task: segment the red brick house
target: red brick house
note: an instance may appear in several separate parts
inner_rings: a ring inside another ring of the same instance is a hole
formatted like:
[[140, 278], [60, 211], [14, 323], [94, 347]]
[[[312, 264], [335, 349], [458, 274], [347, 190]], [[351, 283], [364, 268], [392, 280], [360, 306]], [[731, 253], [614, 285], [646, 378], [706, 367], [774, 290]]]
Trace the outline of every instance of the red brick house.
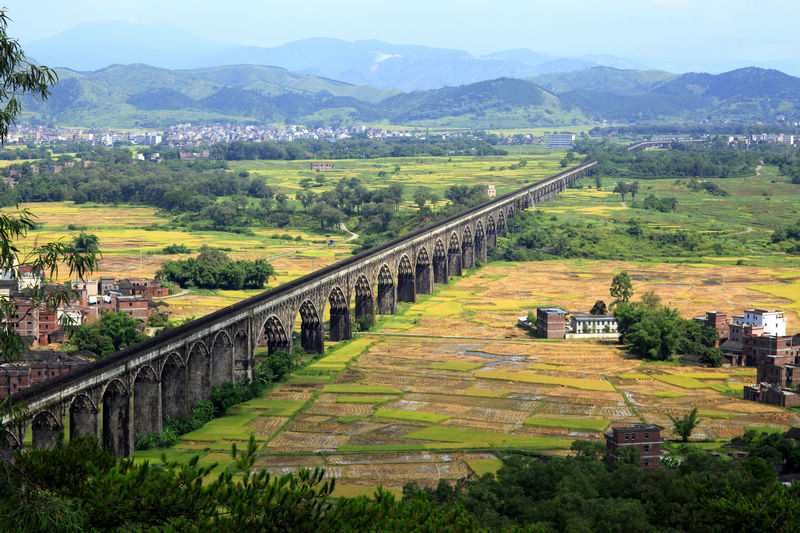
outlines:
[[22, 364], [4, 365], [0, 366], [0, 398], [10, 395], [18, 391], [49, 379], [69, 372], [80, 366], [87, 364], [87, 361], [60, 361], [56, 362], [41, 362], [26, 364]]
[[783, 407], [796, 407], [800, 406], [800, 395], [787, 389], [783, 389], [769, 383], [764, 382], [754, 385], [745, 385], [743, 389], [743, 399]]
[[566, 312], [559, 308], [537, 308], [537, 336], [548, 339], [564, 339], [566, 335]]
[[714, 329], [718, 332], [718, 340], [714, 346], [717, 347], [729, 337], [729, 321], [725, 312], [716, 311], [706, 312], [705, 317], [698, 317], [693, 320], [699, 322], [705, 326]]
[[616, 460], [620, 459], [619, 454], [620, 450], [632, 446], [639, 450], [642, 468], [652, 469], [660, 467], [660, 458], [662, 454], [660, 447], [663, 441], [659, 433], [665, 428], [654, 424], [635, 424], [630, 426], [613, 427], [611, 433], [605, 435], [609, 456]]
[[761, 335], [744, 335], [742, 341], [742, 353], [746, 365], [751, 366], [756, 366], [768, 355], [775, 355], [791, 357], [793, 358], [800, 355], [800, 335], [795, 343], [795, 337], [789, 336]]
[[126, 313], [135, 319], [147, 321], [150, 315], [149, 302], [146, 298], [139, 296], [119, 296], [117, 299], [117, 311]]
[[782, 388], [787, 388], [795, 390], [800, 382], [800, 371], [796, 372], [795, 357], [784, 355], [767, 355], [762, 358], [757, 368], [757, 383], [766, 382]]

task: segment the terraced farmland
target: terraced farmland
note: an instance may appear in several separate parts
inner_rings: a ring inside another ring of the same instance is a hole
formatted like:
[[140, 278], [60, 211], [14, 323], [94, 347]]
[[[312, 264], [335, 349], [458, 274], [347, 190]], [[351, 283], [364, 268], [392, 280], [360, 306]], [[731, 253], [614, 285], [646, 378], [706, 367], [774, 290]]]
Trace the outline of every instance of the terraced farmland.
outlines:
[[[600, 440], [608, 425], [646, 421], [667, 427], [666, 437], [672, 437], [669, 415], [682, 415], [698, 405], [702, 420], [694, 438], [727, 439], [753, 426], [785, 428], [800, 421], [792, 411], [741, 400], [741, 386], [754, 379], [753, 369], [714, 369], [645, 363], [629, 357], [615, 344], [574, 340], [532, 340], [512, 324], [531, 307], [545, 304], [585, 310], [606, 293], [612, 275], [623, 268], [633, 275], [636, 294], [653, 289], [688, 316], [705, 309], [704, 299], [720, 302], [719, 309], [731, 312], [755, 301], [764, 306], [784, 306], [787, 302], [748, 288], [757, 269], [738, 265], [689, 270], [679, 265], [658, 265], [574, 260], [519, 264], [489, 264], [414, 304], [401, 307], [399, 315], [382, 319], [376, 331], [342, 344], [261, 399], [243, 404], [230, 415], [184, 437], [171, 453], [186, 457], [199, 452], [205, 460], [219, 457], [235, 442], [254, 434], [262, 446], [258, 466], [276, 474], [311, 466], [324, 466], [346, 494], [380, 485], [398, 490], [409, 480], [433, 487], [440, 479], [453, 480], [473, 473], [477, 475], [497, 468], [496, 451], [510, 447], [564, 455], [574, 439]], [[766, 276], [770, 284], [792, 279], [789, 270], [777, 270]], [[724, 273], [727, 285], [702, 283]], [[793, 316], [790, 329], [799, 329]], [[153, 457], [153, 451], [136, 456]]]

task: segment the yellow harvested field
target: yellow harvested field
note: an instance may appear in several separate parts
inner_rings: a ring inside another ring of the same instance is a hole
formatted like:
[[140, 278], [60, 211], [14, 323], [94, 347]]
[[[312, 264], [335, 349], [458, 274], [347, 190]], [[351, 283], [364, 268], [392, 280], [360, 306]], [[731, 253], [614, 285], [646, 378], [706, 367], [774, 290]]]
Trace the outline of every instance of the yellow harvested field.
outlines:
[[543, 375], [526, 372], [489, 371], [476, 374], [477, 377], [488, 379], [496, 379], [540, 384], [557, 385], [587, 390], [603, 391], [612, 392], [614, 389], [610, 382], [601, 380], [581, 379]]
[[[19, 242], [22, 253], [28, 251], [36, 242], [69, 241], [81, 231], [98, 235], [102, 254], [98, 269], [92, 276], [137, 277], [153, 277], [165, 261], [190, 257], [186, 255], [161, 255], [156, 252], [170, 244], [184, 244], [196, 252], [203, 244], [228, 249], [228, 255], [235, 259], [267, 258], [272, 263], [278, 273], [277, 280], [270, 282], [269, 287], [286, 282], [330, 264], [349, 254], [352, 247], [347, 244], [337, 244], [333, 249], [319, 243], [326, 237], [296, 230], [255, 229], [253, 235], [208, 231], [193, 232], [151, 228], [167, 223], [168, 219], [158, 215], [156, 208], [133, 206], [111, 206], [62, 202], [19, 204], [20, 208], [30, 208], [34, 213], [39, 227]], [[258, 293], [259, 291], [220, 291], [220, 296], [192, 292], [168, 300], [174, 318], [199, 317]], [[65, 281], [70, 278], [68, 269], [62, 265], [56, 280]], [[271, 239], [272, 235], [301, 236], [302, 241]], [[15, 208], [1, 208], [4, 213], [13, 212]]]
[[[496, 457], [479, 448], [501, 445], [566, 452], [572, 439], [602, 440], [603, 427], [644, 421], [665, 426], [665, 438], [674, 438], [669, 415], [681, 416], [697, 405], [705, 414], [693, 438], [732, 438], [751, 426], [789, 427], [800, 422], [795, 412], [731, 397], [755, 377], [750, 369], [717, 369], [646, 364], [629, 356], [616, 344], [583, 340], [534, 340], [515, 325], [517, 317], [540, 304], [587, 311], [597, 299], [607, 299], [610, 280], [619, 270], [627, 270], [632, 277], [635, 295], [652, 289], [685, 316], [697, 316], [710, 309], [726, 311], [731, 315], [753, 306], [779, 307], [787, 301], [749, 288], [759, 269], [722, 263], [695, 269], [673, 264], [642, 264], [578, 260], [512, 264], [490, 264], [435, 291], [376, 329], [334, 350], [316, 364], [318, 369], [333, 373], [332, 382], [309, 389], [289, 382], [266, 396], [277, 399], [310, 401], [284, 425], [277, 426], [285, 417], [260, 415], [249, 423], [266, 441], [260, 453], [275, 472], [302, 468], [311, 456], [348, 487], [373, 487], [379, 484], [399, 489], [411, 478], [431, 488], [441, 479], [452, 481], [459, 476], [490, 471], [498, 466]], [[777, 271], [774, 276], [761, 275], [765, 285], [786, 285], [794, 282]], [[797, 332], [797, 321], [790, 315], [789, 329]], [[219, 443], [202, 446], [223, 450]]]

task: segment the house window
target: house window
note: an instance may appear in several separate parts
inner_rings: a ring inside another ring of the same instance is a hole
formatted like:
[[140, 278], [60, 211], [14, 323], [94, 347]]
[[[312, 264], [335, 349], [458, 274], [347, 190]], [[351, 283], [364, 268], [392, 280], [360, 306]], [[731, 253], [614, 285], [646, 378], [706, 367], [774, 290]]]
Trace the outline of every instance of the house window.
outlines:
[[649, 445], [645, 445], [644, 448], [644, 452], [648, 452], [650, 451], [650, 447]]
[[645, 439], [649, 439], [649, 432], [646, 432], [645, 435]]
[[649, 459], [644, 459], [644, 465], [645, 467], [649, 466]]
[[631, 436], [631, 440], [635, 440], [636, 438], [636, 433], [632, 433]]

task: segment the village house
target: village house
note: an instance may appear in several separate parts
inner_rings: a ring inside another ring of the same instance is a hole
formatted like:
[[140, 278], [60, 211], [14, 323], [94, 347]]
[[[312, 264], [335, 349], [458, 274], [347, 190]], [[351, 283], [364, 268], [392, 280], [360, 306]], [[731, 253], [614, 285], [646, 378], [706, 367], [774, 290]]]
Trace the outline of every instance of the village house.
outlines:
[[23, 354], [19, 362], [0, 365], [0, 399], [28, 387], [69, 372], [89, 363], [93, 358], [94, 354], [86, 351], [80, 351], [75, 354], [67, 355], [63, 352], [56, 352], [49, 350], [29, 350]]
[[67, 305], [61, 305], [58, 309], [50, 310], [44, 305], [33, 306], [29, 297], [25, 294], [22, 280], [0, 280], [0, 289], [6, 297], [13, 299], [17, 307], [16, 312], [9, 317], [13, 330], [37, 346], [43, 346], [54, 343], [62, 343], [68, 341], [68, 327], [98, 320], [106, 312], [123, 312], [145, 323], [153, 313], [159, 310], [159, 305], [167, 306], [166, 303], [155, 304], [153, 298], [162, 297], [168, 294], [168, 288], [162, 287], [160, 281], [141, 278], [128, 279], [119, 281], [126, 289], [127, 294], [106, 289], [110, 287], [118, 289], [118, 283], [112, 278], [104, 278], [100, 280], [72, 280], [71, 287], [78, 295]]
[[571, 329], [573, 334], [578, 335], [603, 334], [617, 334], [617, 322], [614, 315], [595, 315], [587, 314], [573, 313], [570, 315], [571, 321]]
[[745, 385], [743, 389], [743, 399], [783, 407], [800, 407], [800, 396], [796, 393], [769, 383], [764, 382], [753, 385]]
[[654, 424], [635, 424], [631, 426], [613, 427], [611, 433], [605, 435], [608, 453], [611, 458], [618, 461], [621, 457], [621, 451], [626, 448], [633, 447], [638, 448], [642, 468], [652, 469], [659, 468], [662, 452], [660, 447], [663, 442], [659, 433], [665, 428]]
[[565, 338], [566, 332], [566, 311], [559, 308], [537, 308], [537, 319], [536, 323], [538, 337], [549, 339], [561, 339]]
[[496, 196], [496, 189], [494, 184], [488, 184], [487, 187], [487, 197], [490, 198], [495, 198]]
[[733, 317], [733, 324], [738, 325], [744, 325], [746, 324], [763, 327], [763, 333], [769, 335], [786, 336], [786, 324], [787, 320], [783, 311], [773, 310], [753, 309], [744, 311], [744, 315], [738, 315]]
[[750, 366], [758, 366], [764, 357], [770, 355], [784, 356], [792, 358], [800, 355], [800, 335], [792, 336], [763, 335], [744, 335], [742, 343], [742, 355], [744, 360], [744, 364]]
[[716, 330], [718, 334], [718, 339], [714, 346], [717, 347], [729, 338], [729, 321], [725, 312], [715, 311], [706, 312], [706, 315], [702, 317], [695, 317], [693, 320], [705, 326]]
[[166, 287], [162, 286], [160, 281], [146, 278], [130, 278], [120, 280], [117, 285], [119, 292], [126, 296], [143, 296], [149, 298], [155, 298], [168, 296], [170, 290]]
[[780, 355], [768, 355], [763, 357], [757, 368], [757, 383], [766, 382], [779, 387], [795, 390], [800, 382], [800, 373], [796, 373], [796, 366], [797, 360], [794, 356]]
[[333, 164], [328, 161], [315, 161], [310, 163], [310, 170], [315, 171], [329, 171], [333, 169]]
[[[614, 315], [595, 315], [584, 313], [570, 313], [562, 309], [553, 307], [554, 308], [538, 308], [536, 318], [536, 335], [541, 338], [554, 339], [577, 338], [618, 338], [618, 325]], [[526, 329], [532, 329], [533, 324], [528, 323], [528, 317], [520, 317], [517, 324]]]

